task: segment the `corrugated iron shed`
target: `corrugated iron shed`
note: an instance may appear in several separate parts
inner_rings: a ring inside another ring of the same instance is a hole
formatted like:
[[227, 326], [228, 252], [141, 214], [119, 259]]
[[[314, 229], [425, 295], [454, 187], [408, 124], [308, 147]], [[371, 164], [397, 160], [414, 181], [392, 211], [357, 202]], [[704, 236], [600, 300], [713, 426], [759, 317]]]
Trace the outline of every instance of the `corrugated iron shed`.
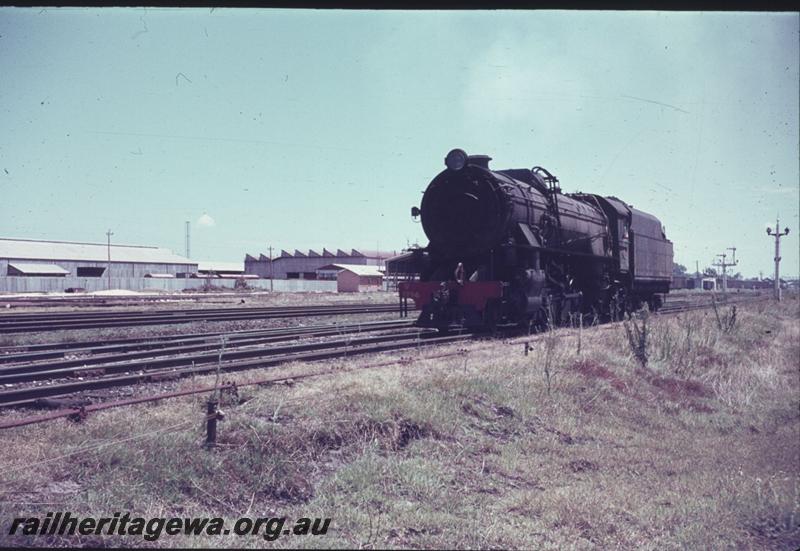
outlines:
[[[93, 243], [50, 241], [0, 238], [0, 258], [12, 259], [65, 260], [106, 262], [108, 258], [108, 244]], [[159, 264], [177, 264], [194, 265], [195, 263], [184, 257], [175, 254], [168, 249], [157, 247], [124, 245], [112, 244], [110, 248], [112, 262], [121, 262]]]

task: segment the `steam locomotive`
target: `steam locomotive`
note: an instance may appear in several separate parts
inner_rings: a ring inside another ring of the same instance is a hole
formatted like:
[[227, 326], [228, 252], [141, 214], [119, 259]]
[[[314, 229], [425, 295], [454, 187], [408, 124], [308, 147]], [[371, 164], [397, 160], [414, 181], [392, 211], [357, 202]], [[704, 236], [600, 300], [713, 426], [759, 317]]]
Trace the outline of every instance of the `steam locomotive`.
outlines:
[[455, 328], [490, 329], [505, 325], [536, 326], [564, 324], [583, 315], [602, 321], [616, 318], [647, 303], [652, 310], [657, 310], [669, 289], [674, 249], [658, 219], [616, 198], [584, 193], [562, 193], [558, 179], [545, 168], [490, 170], [491, 156], [466, 154], [462, 149], [453, 149], [445, 158], [446, 169], [434, 178], [425, 191], [419, 208], [412, 207], [412, 216], [419, 216], [430, 244], [412, 250], [411, 260], [420, 276], [418, 280], [399, 284], [401, 307], [407, 315], [409, 299], [422, 311], [416, 325], [447, 330]]

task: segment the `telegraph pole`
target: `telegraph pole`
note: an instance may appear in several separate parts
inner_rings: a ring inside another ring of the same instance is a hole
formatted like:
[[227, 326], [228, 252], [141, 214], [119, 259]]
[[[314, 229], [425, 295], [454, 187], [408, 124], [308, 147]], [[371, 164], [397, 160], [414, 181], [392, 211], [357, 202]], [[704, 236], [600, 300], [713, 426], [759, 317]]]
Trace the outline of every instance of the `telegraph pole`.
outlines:
[[699, 269], [699, 261], [696, 260], [695, 284], [695, 289], [702, 289], [702, 278]]
[[190, 258], [190, 221], [185, 221], [185, 255], [187, 259]]
[[775, 240], [775, 253], [774, 260], [775, 264], [774, 287], [774, 296], [777, 301], [781, 301], [780, 275], [779, 274], [779, 264], [781, 259], [780, 254], [780, 238], [789, 234], [789, 227], [784, 228], [783, 232], [780, 231], [779, 224], [779, 219], [776, 219], [776, 224], [774, 232], [771, 227], [767, 227], [766, 231], [769, 236], [774, 236]]
[[723, 292], [727, 294], [727, 267], [734, 266], [738, 264], [735, 258], [735, 254], [736, 248], [732, 247], [725, 250], [733, 250], [733, 261], [727, 264], [726, 260], [727, 254], [725, 253], [716, 255], [722, 258], [722, 261], [714, 264], [714, 266], [718, 266], [722, 268], [722, 272]]
[[107, 273], [108, 271], [107, 280], [107, 284], [109, 291], [111, 288], [111, 246], [110, 239], [113, 233], [110, 229], [106, 232], [107, 238], [107, 252], [108, 262]]
[[274, 272], [273, 265], [272, 250], [273, 250], [272, 246], [269, 246], [269, 250], [270, 270], [270, 292], [273, 292], [273, 286]]

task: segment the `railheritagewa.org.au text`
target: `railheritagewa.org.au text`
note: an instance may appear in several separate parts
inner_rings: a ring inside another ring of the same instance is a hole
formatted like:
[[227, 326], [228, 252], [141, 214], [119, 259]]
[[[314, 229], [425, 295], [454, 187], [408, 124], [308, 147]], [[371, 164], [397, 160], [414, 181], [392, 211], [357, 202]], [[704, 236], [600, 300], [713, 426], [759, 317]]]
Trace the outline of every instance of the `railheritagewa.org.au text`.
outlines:
[[100, 518], [75, 516], [68, 512], [48, 512], [45, 517], [19, 517], [12, 520], [8, 534], [28, 536], [115, 535], [140, 537], [148, 541], [155, 541], [165, 535], [212, 536], [234, 535], [239, 536], [257, 536], [269, 541], [273, 541], [282, 536], [303, 535], [321, 536], [326, 534], [330, 526], [331, 518], [300, 518], [290, 523], [286, 517], [241, 517], [230, 523], [219, 517], [208, 518], [164, 517], [145, 518], [117, 512], [113, 516]]

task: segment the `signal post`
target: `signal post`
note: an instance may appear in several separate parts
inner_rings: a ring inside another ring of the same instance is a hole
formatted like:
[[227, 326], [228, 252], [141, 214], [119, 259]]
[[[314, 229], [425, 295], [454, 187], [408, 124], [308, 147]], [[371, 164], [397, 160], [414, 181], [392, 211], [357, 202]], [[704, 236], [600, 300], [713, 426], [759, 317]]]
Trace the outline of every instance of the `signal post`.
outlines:
[[781, 301], [780, 275], [779, 274], [779, 264], [781, 259], [780, 254], [780, 238], [789, 234], [789, 227], [784, 228], [783, 232], [780, 231], [779, 224], [779, 219], [776, 219], [776, 225], [774, 231], [769, 227], [767, 227], [766, 231], [769, 236], [774, 236], [775, 240], [775, 253], [774, 260], [775, 264], [774, 285], [774, 296], [777, 301]]

